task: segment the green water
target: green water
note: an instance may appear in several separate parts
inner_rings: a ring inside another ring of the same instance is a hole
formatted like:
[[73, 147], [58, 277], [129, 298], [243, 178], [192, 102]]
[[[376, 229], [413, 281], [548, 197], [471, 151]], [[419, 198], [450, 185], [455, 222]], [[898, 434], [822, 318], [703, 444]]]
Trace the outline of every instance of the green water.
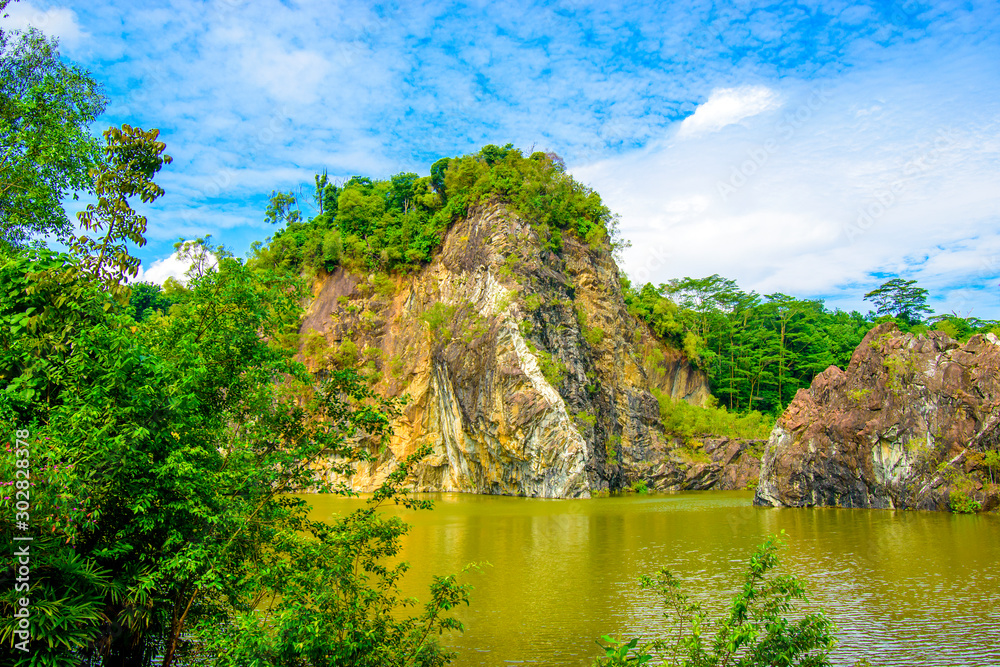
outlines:
[[[713, 609], [722, 609], [735, 590], [746, 559], [765, 536], [785, 530], [787, 547], [781, 551], [782, 568], [803, 578], [810, 593], [810, 608], [823, 608], [839, 626], [835, 664], [852, 664], [857, 657], [868, 656], [875, 665], [1000, 665], [1000, 517], [872, 510], [753, 508], [748, 492], [690, 492], [681, 494], [580, 500], [548, 500], [454, 494], [429, 495], [437, 502], [433, 511], [398, 513], [414, 526], [405, 539], [404, 556], [412, 565], [404, 590], [425, 601], [431, 576], [459, 571], [466, 563], [488, 561], [492, 566], [466, 577], [475, 587], [471, 606], [458, 614], [468, 630], [447, 642], [459, 652], [458, 667], [516, 664], [589, 665], [597, 649], [594, 640], [607, 632], [650, 635], [665, 627], [655, 597], [638, 589], [636, 578], [666, 565], [683, 578], [691, 592]], [[347, 511], [360, 503], [333, 496], [308, 496], [317, 518]]]

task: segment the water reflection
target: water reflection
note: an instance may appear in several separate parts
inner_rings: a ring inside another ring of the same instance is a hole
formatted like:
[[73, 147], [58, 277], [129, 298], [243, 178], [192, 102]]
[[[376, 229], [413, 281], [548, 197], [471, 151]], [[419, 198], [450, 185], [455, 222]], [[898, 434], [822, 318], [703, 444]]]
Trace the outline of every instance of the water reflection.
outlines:
[[[403, 592], [425, 600], [432, 575], [458, 571], [468, 563], [488, 561], [492, 566], [468, 578], [475, 587], [471, 608], [459, 610], [468, 632], [450, 641], [460, 653], [459, 667], [505, 664], [589, 665], [597, 650], [593, 640], [608, 631], [650, 635], [668, 628], [652, 595], [637, 588], [637, 577], [666, 565], [687, 582], [687, 590], [711, 608], [721, 611], [737, 586], [747, 557], [766, 535], [785, 530], [788, 547], [782, 551], [782, 567], [806, 580], [812, 608], [824, 608], [840, 627], [836, 663], [849, 664], [864, 654], [880, 665], [1000, 665], [1000, 615], [997, 566], [1000, 562], [1000, 517], [872, 510], [753, 508], [748, 492], [695, 492], [671, 495], [561, 501], [451, 494], [433, 495], [437, 507], [431, 512], [396, 511], [414, 526], [404, 540], [404, 554], [412, 565]], [[325, 496], [308, 496], [318, 517], [347, 511], [359, 501]]]

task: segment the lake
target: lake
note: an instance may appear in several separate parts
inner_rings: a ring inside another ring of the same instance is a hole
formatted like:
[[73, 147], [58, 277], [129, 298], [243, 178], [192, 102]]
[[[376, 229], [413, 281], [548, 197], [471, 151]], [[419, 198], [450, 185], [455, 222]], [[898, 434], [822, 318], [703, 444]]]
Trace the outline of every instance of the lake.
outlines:
[[[474, 587], [471, 606], [457, 612], [467, 631], [445, 642], [459, 652], [458, 667], [528, 664], [587, 666], [599, 652], [594, 640], [606, 633], [652, 636], [670, 626], [663, 620], [656, 595], [639, 590], [637, 577], [666, 566], [683, 579], [686, 590], [719, 616], [736, 589], [752, 550], [768, 535], [785, 531], [780, 570], [800, 576], [809, 591], [807, 610], [824, 609], [838, 626], [834, 664], [849, 665], [863, 655], [879, 666], [1000, 665], [1000, 518], [996, 515], [963, 516], [940, 513], [879, 510], [754, 508], [750, 491], [639, 495], [581, 500], [551, 500], [459, 494], [422, 494], [436, 502], [433, 511], [392, 510], [414, 526], [404, 540], [404, 558], [413, 564], [402, 588], [424, 602], [432, 575], [457, 572], [470, 562], [490, 562], [481, 572], [464, 575]], [[359, 500], [310, 494], [314, 518], [327, 518], [359, 506]]]

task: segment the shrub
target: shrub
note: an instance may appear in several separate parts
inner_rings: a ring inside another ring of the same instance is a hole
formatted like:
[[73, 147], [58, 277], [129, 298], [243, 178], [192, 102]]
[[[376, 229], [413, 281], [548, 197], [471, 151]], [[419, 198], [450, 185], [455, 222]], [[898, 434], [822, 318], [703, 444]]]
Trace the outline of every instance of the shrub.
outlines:
[[[781, 542], [772, 536], [759, 546], [749, 561], [743, 584], [730, 605], [728, 613], [722, 620], [712, 621], [702, 607], [681, 590], [681, 581], [665, 568], [640, 580], [641, 588], [654, 590], [661, 596], [666, 616], [674, 620], [674, 627], [662, 638], [642, 644], [639, 638], [627, 640], [605, 634], [598, 643], [606, 655], [594, 661], [593, 666], [641, 665], [655, 659], [664, 666], [713, 667], [720, 665], [762, 666], [766, 665], [823, 667], [831, 664], [827, 654], [835, 644], [833, 623], [822, 613], [799, 614], [794, 612], [794, 601], [806, 601], [805, 589], [799, 580], [790, 575], [769, 575], [778, 563], [776, 552]], [[790, 612], [795, 620], [791, 620], [782, 615]]]
[[981, 510], [981, 504], [977, 501], [969, 497], [964, 491], [958, 490], [952, 490], [949, 495], [949, 508], [953, 513], [966, 514], [975, 514]]
[[746, 414], [731, 413], [722, 407], [699, 407], [682, 400], [675, 400], [666, 393], [654, 389], [653, 393], [660, 405], [661, 422], [666, 433], [686, 438], [706, 436], [722, 436], [746, 439], [764, 439], [768, 437], [773, 426], [773, 419], [757, 411]]

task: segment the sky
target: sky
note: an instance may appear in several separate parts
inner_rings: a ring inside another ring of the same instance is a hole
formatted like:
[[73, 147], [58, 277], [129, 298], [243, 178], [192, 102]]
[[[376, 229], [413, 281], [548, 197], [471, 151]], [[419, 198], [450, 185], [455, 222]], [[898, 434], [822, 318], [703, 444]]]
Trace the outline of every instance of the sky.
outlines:
[[363, 175], [381, 179], [405, 170], [425, 174], [437, 158], [471, 153], [488, 143], [559, 153], [573, 177], [600, 192], [630, 243], [621, 266], [634, 282], [662, 283], [674, 278], [721, 275], [756, 293], [824, 299], [829, 308], [868, 311], [862, 296], [892, 277], [918, 281], [936, 312], [1000, 320], [1000, 2], [682, 2], [652, 6], [614, 2], [385, 3], [273, 0], [88, 0], [84, 2], [24, 0], [11, 6], [5, 28], [35, 26], [59, 39], [62, 55], [87, 69], [103, 85], [110, 105], [93, 130], [123, 123], [159, 130], [174, 161], [157, 178], [168, 194], [147, 208], [149, 244], [138, 251], [145, 279], [159, 281], [184, 269], [172, 254], [174, 241], [208, 234], [239, 255], [274, 232], [262, 218], [271, 191], [301, 191], [307, 217], [314, 174], [326, 170], [334, 180]]

